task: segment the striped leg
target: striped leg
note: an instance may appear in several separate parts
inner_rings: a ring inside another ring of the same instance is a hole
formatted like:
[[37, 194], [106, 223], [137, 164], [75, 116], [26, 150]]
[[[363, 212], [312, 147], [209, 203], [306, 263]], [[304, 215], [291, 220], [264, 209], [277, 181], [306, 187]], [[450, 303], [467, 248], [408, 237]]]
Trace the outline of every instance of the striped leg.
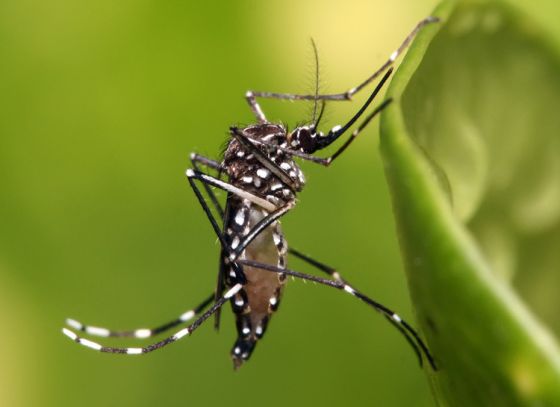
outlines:
[[[289, 253], [309, 264], [313, 266], [319, 270], [327, 274], [333, 278], [338, 282], [344, 284], [348, 284], [346, 280], [341, 277], [340, 273], [334, 268], [316, 260], [292, 248], [288, 248]], [[397, 329], [398, 329], [405, 338], [409, 344], [413, 349], [417, 355], [420, 365], [422, 365], [422, 354], [413, 337], [410, 336], [406, 330], [391, 317], [385, 314], [384, 313], [385, 318]]]
[[224, 181], [218, 179], [201, 172], [190, 169], [186, 169], [186, 174], [191, 185], [192, 186], [195, 179], [226, 191], [238, 196], [238, 197], [246, 199], [270, 212], [271, 212], [278, 208], [273, 204], [266, 200]]
[[313, 266], [319, 270], [327, 274], [333, 278], [337, 281], [344, 284], [346, 283], [345, 281], [336, 270], [336, 269], [323, 263], [316, 260], [304, 254], [293, 248], [289, 248], [288, 252], [296, 257]]
[[[247, 260], [238, 259], [236, 262], [240, 264], [272, 272], [285, 274], [298, 278], [314, 282], [342, 290], [359, 299], [370, 306], [383, 315], [405, 336], [417, 354], [424, 354], [433, 370], [437, 370], [435, 362], [429, 350], [417, 333], [410, 325], [397, 314], [388, 308], [363, 294], [347, 283], [339, 281], [335, 281], [283, 268], [279, 268], [268, 264]], [[422, 357], [419, 357], [420, 364], [422, 367]]]
[[67, 319], [65, 324], [76, 330], [92, 336], [105, 337], [130, 337], [143, 339], [152, 337], [175, 327], [189, 321], [199, 314], [211, 303], [214, 298], [214, 294], [212, 294], [196, 307], [181, 314], [178, 318], [160, 325], [154, 328], [142, 328], [122, 331], [112, 330], [106, 328], [87, 325], [85, 325], [73, 319]]
[[75, 332], [63, 327], [62, 332], [72, 340], [82, 345], [91, 349], [106, 353], [112, 353], [132, 355], [148, 353], [159, 349], [183, 338], [191, 334], [205, 321], [224, 305], [227, 301], [241, 290], [242, 284], [237, 284], [223, 295], [217, 302], [190, 325], [174, 334], [160, 341], [144, 347], [125, 347], [121, 348], [115, 347], [108, 347], [78, 336]]

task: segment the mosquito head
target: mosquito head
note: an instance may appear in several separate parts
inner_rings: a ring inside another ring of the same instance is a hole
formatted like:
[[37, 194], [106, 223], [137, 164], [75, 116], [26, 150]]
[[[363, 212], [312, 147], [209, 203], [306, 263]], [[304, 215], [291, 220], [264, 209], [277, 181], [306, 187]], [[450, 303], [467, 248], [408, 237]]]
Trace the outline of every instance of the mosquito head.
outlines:
[[[325, 148], [335, 141], [351, 127], [362, 115], [370, 105], [392, 73], [393, 69], [389, 68], [366, 102], [362, 106], [356, 114], [343, 126], [339, 125], [335, 126], [325, 135], [317, 130], [324, 111], [325, 104], [323, 103], [317, 120], [312, 124], [295, 128], [292, 132], [288, 134], [288, 140], [289, 146], [293, 149], [301, 151], [302, 153], [311, 154], [318, 150]], [[359, 130], [366, 126], [365, 125], [391, 102], [391, 99], [387, 99], [365, 119], [364, 123], [360, 125]]]
[[311, 154], [318, 150], [322, 149], [326, 147], [343, 132], [347, 129], [339, 125], [333, 127], [325, 136], [322, 131], [317, 131], [315, 125], [307, 125], [295, 128], [292, 132], [288, 134], [288, 143], [291, 148], [307, 154]]
[[295, 128], [292, 132], [288, 134], [288, 143], [291, 148], [302, 152], [307, 154], [311, 154], [322, 147], [321, 144], [321, 139], [323, 136], [323, 132], [317, 132], [315, 125], [306, 125]]

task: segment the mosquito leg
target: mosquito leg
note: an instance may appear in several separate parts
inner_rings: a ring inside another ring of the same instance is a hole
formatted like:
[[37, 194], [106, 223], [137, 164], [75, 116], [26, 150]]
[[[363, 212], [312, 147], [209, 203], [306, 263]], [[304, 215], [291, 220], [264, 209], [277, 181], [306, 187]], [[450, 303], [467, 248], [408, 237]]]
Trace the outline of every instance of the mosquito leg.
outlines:
[[366, 117], [356, 130], [353, 131], [351, 135], [346, 141], [334, 154], [329, 157], [323, 159], [324, 165], [329, 166], [337, 157], [343, 153], [346, 149], [356, 138], [361, 131], [363, 131], [366, 126], [382, 111], [392, 102], [392, 99], [388, 99], [383, 102], [372, 112]]
[[231, 184], [218, 179], [198, 171], [187, 169], [186, 174], [192, 187], [194, 184], [193, 180], [197, 179], [212, 186], [219, 188], [242, 198], [246, 199], [268, 211], [271, 212], [277, 209], [275, 205], [268, 201]]
[[305, 280], [311, 281], [342, 290], [346, 292], [370, 306], [390, 320], [394, 326], [398, 326], [401, 333], [407, 337], [407, 341], [414, 348], [415, 352], [424, 354], [433, 370], [437, 370], [435, 362], [429, 350], [416, 331], [404, 320], [397, 314], [388, 308], [363, 294], [347, 283], [344, 283], [323, 278], [263, 263], [238, 258], [237, 263], [243, 265], [277, 273], [281, 273]]
[[337, 125], [330, 130], [327, 135], [313, 139], [315, 144], [311, 150], [305, 151], [310, 153], [325, 148], [334, 142], [352, 126], [358, 120], [373, 101], [381, 90], [393, 71], [392, 66], [384, 75], [366, 101], [354, 115], [343, 126]]
[[[220, 261], [219, 270], [217, 276], [214, 295], [214, 300], [216, 303], [221, 296], [225, 288], [225, 283], [226, 265], [224, 261], [226, 254], [224, 249], [222, 248], [220, 252]], [[214, 316], [215, 319], [214, 324], [214, 328], [217, 332], [219, 330], [221, 317], [221, 309], [218, 309]]]
[[317, 269], [327, 274], [333, 278], [337, 281], [344, 284], [346, 283], [345, 281], [337, 271], [336, 269], [323, 263], [316, 260], [304, 254], [297, 250], [292, 248], [288, 248], [288, 252], [296, 257], [313, 266]]
[[214, 298], [214, 293], [196, 307], [183, 313], [177, 318], [151, 329], [145, 328], [133, 329], [135, 330], [118, 331], [100, 327], [85, 325], [73, 319], [66, 319], [66, 325], [78, 331], [80, 331], [93, 336], [106, 337], [127, 337], [140, 338], [140, 339], [152, 337], [184, 323], [189, 321], [204, 310], [212, 301]]
[[[406, 329], [401, 324], [397, 322], [387, 315], [384, 315], [387, 321], [397, 329], [405, 339], [416, 354], [419, 364], [422, 368], [423, 362], [422, 350], [417, 344], [414, 337], [411, 337]], [[434, 363], [430, 354], [426, 353], [428, 359], [431, 366], [434, 371], [438, 369]]]
[[202, 173], [196, 172], [190, 169], [188, 169], [186, 173], [188, 178], [189, 183], [194, 192], [208, 219], [223, 248], [228, 248], [228, 245], [225, 241], [223, 236], [222, 231], [201, 192], [198, 187], [194, 181], [196, 179], [205, 180], [206, 177], [212, 179], [224, 184], [229, 185], [221, 181], [217, 180]]
[[[198, 164], [204, 165], [205, 166], [217, 170], [220, 175], [223, 169], [224, 169], [220, 163], [216, 161], [200, 155], [191, 152], [190, 159], [193, 166], [196, 171], [201, 172], [200, 168]], [[204, 188], [212, 203], [222, 220], [224, 216], [224, 211], [221, 206], [214, 192], [208, 183], [204, 183]], [[217, 177], [220, 178], [220, 176]]]
[[198, 327], [219, 309], [231, 298], [241, 290], [242, 284], [238, 283], [228, 291], [209, 309], [205, 312], [189, 326], [179, 331], [173, 335], [153, 344], [143, 347], [126, 347], [122, 348], [114, 347], [108, 347], [78, 336], [75, 332], [63, 327], [62, 332], [72, 340], [88, 348], [102, 352], [109, 353], [113, 353], [133, 355], [148, 353], [159, 349], [192, 334]]
[[[195, 183], [194, 178], [198, 175], [198, 179], [204, 182], [208, 179], [237, 189], [239, 189], [231, 185], [204, 174], [196, 172], [188, 168], [187, 172], [188, 180], [202, 208], [211, 224], [214, 231], [220, 242], [222, 249], [222, 257], [225, 253], [230, 254], [232, 250], [229, 245], [225, 240], [223, 233], [201, 192]], [[242, 268], [235, 263], [230, 264], [236, 275], [236, 281], [244, 284], [246, 281]], [[216, 291], [216, 296], [218, 295], [218, 291]], [[240, 191], [244, 192], [246, 191], [240, 190]], [[246, 194], [253, 195], [248, 193]]]
[[[333, 278], [338, 282], [344, 284], [348, 284], [334, 268], [316, 260], [292, 248], [288, 248], [289, 253], [309, 264], [313, 266], [319, 270], [327, 274]], [[385, 314], [386, 319], [399, 330], [400, 330], [402, 335], [405, 337], [409, 344], [414, 350], [419, 360], [420, 365], [422, 365], [422, 356], [418, 347], [414, 341], [401, 325], [397, 323], [391, 318]]]
[[260, 96], [259, 92], [247, 91], [245, 95], [245, 97], [253, 113], [259, 122], [260, 123], [267, 123], [267, 120], [261, 108], [256, 99], [256, 96], [262, 97], [264, 96]]
[[405, 51], [421, 29], [425, 26], [430, 24], [440, 22], [439, 18], [430, 16], [420, 21], [413, 29], [401, 44], [390, 56], [382, 66], [363, 82], [354, 88], [348, 90], [345, 94], [349, 98], [350, 98], [374, 80], [385, 71], [394, 64], [395, 60]]
[[[192, 310], [187, 311], [174, 320], [173, 320], [151, 329], [145, 328], [123, 331], [116, 331], [101, 327], [85, 325], [80, 322], [73, 319], [67, 319], [66, 324], [74, 329], [93, 336], [108, 337], [124, 337], [147, 338], [157, 335], [190, 320], [197, 315], [208, 306], [211, 301], [217, 296], [221, 296], [222, 291], [218, 289], [215, 294], [213, 294]], [[221, 168], [220, 164], [215, 161], [193, 153], [191, 156], [191, 160], [195, 168], [198, 168], [197, 163], [200, 163], [210, 168], [219, 169]], [[224, 214], [212, 190], [208, 187], [207, 191], [211, 197], [212, 201], [220, 213]]]
[[261, 122], [267, 122], [255, 98], [281, 99], [286, 100], [327, 100], [338, 101], [351, 100], [352, 96], [358, 92], [373, 81], [394, 64], [395, 60], [405, 51], [419, 31], [425, 26], [432, 23], [439, 22], [438, 18], [430, 16], [420, 21], [409, 34], [401, 44], [379, 68], [365, 80], [357, 86], [350, 89], [345, 92], [333, 94], [299, 94], [283, 93], [265, 92], [251, 91], [247, 92], [246, 97], [253, 111], [259, 120], [264, 120]]
[[[289, 154], [293, 156], [296, 156], [305, 160], [317, 163], [326, 166], [328, 165], [326, 158], [316, 157], [310, 154], [305, 153], [300, 151], [285, 147], [274, 145], [274, 149], [280, 150]], [[255, 145], [272, 146], [271, 144], [258, 140], [251, 138], [247, 137], [245, 138]]]
[[204, 156], [200, 155], [196, 153], [191, 153], [190, 158], [191, 162], [194, 164], [195, 162], [203, 165], [209, 168], [210, 168], [214, 169], [218, 171], [222, 171], [225, 169], [224, 168], [221, 163], [217, 161]]

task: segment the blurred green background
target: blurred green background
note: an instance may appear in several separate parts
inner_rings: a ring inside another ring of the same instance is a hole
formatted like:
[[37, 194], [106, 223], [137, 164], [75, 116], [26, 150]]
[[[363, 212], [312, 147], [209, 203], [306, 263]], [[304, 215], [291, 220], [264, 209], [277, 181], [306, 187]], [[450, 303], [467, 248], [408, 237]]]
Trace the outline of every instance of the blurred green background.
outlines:
[[[65, 317], [72, 317], [97, 325], [126, 328], [155, 325], [189, 308], [212, 291], [216, 279], [218, 244], [184, 176], [191, 150], [216, 158], [231, 124], [248, 124], [254, 119], [242, 96], [247, 89], [310, 92], [314, 85], [311, 36], [318, 42], [322, 69], [321, 84], [323, 91], [339, 92], [357, 84], [383, 62], [418, 20], [430, 14], [437, 1], [245, 1], [199, 4], [175, 1], [60, 1], [5, 0], [0, 3], [0, 319], [0, 406], [103, 406], [260, 405], [277, 406], [315, 404], [324, 406], [365, 404], [431, 406], [428, 385], [410, 349], [395, 330], [360, 303], [333, 290], [296, 281], [289, 284], [280, 310], [273, 319], [268, 333], [247, 365], [234, 374], [228, 354], [236, 334], [231, 316], [226, 311], [219, 335], [207, 324], [191, 338], [143, 358], [104, 355], [78, 347], [59, 333]], [[291, 245], [337, 268], [357, 286], [413, 321], [398, 249], [387, 189], [377, 149], [374, 126], [331, 169], [302, 164], [309, 182], [296, 209], [285, 218], [284, 227]], [[262, 102], [268, 118], [294, 125], [311, 117], [308, 104]], [[560, 33], [555, 25], [560, 9], [554, 0], [514, 1], [552, 32]], [[366, 95], [359, 96], [354, 103], [330, 104], [327, 109], [326, 127], [345, 121]], [[311, 272], [307, 266], [292, 260], [291, 267]]]

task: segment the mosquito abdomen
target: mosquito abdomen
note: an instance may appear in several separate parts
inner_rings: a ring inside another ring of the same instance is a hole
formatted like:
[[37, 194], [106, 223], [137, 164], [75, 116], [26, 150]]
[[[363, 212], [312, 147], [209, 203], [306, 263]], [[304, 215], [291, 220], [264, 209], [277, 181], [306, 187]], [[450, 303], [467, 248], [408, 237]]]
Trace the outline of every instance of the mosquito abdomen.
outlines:
[[[269, 273], [259, 269], [247, 266], [243, 268], [247, 282], [236, 296], [231, 299], [232, 308], [236, 316], [236, 321], [238, 336], [231, 353], [234, 363], [234, 367], [238, 368], [243, 362], [249, 359], [257, 341], [263, 337], [272, 314], [278, 307], [282, 293], [285, 278], [284, 274]], [[263, 231], [248, 245], [239, 258], [285, 267], [287, 248], [279, 223], [277, 221]], [[235, 202], [230, 202], [231, 213], [228, 231], [232, 232], [229, 239], [233, 247], [237, 245], [237, 241], [242, 239], [235, 235], [236, 230], [241, 232], [250, 229], [269, 213], [247, 201], [231, 198]], [[228, 286], [234, 282], [228, 281]]]

